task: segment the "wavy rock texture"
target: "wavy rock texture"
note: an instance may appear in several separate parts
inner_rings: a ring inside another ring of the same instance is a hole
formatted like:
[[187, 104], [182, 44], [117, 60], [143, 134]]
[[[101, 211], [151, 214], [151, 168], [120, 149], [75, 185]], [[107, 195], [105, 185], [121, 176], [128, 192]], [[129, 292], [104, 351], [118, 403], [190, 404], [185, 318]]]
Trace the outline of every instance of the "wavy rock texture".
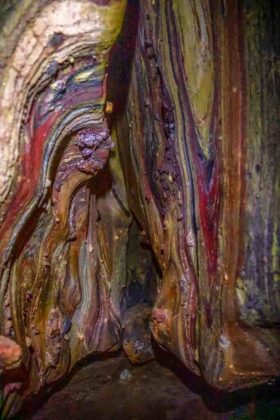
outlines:
[[[273, 2], [230, 1], [152, 0], [122, 0], [25, 1], [15, 3], [4, 24], [1, 36], [0, 139], [1, 154], [0, 179], [0, 216], [1, 334], [10, 339], [11, 353], [0, 344], [0, 355], [11, 354], [13, 369], [3, 368], [4, 415], [17, 411], [21, 400], [62, 377], [80, 360], [89, 354], [113, 351], [122, 345], [132, 362], [141, 363], [153, 358], [148, 325], [156, 342], [179, 357], [187, 367], [216, 387], [231, 390], [270, 380], [279, 375], [279, 150], [279, 30], [277, 26], [279, 11]], [[112, 50], [122, 26], [125, 9], [126, 13], [122, 33]]]
[[[278, 8], [274, 3], [245, 1], [242, 5], [234, 1], [219, 2], [203, 1], [142, 1], [138, 9], [138, 25], [127, 104], [116, 123], [128, 195], [129, 207], [148, 236], [161, 274], [161, 278], [152, 315], [152, 332], [156, 341], [179, 357], [189, 369], [204, 376], [209, 383], [218, 388], [233, 389], [268, 380], [279, 374], [279, 192], [277, 193], [279, 174], [279, 118], [279, 31], [277, 27]], [[121, 81], [125, 82], [124, 74], [120, 71], [117, 86], [112, 80], [112, 89], [117, 97]], [[120, 43], [119, 56], [126, 53], [127, 43]]]
[[[67, 372], [76, 362], [89, 353], [114, 350], [121, 345], [121, 326], [118, 317], [119, 308], [114, 306], [109, 292], [119, 280], [118, 266], [126, 249], [126, 234], [130, 221], [129, 216], [117, 202], [110, 185], [114, 182], [107, 163], [110, 150], [113, 146], [105, 118], [106, 96], [106, 69], [109, 51], [121, 28], [125, 7], [125, 1], [106, 2], [78, 1], [27, 2], [20, 3], [8, 20], [1, 39], [3, 69], [1, 89], [1, 193], [1, 267], [2, 331], [5, 336], [11, 337], [21, 346], [22, 362], [16, 382], [19, 393], [24, 397], [36, 392], [45, 384], [55, 381]], [[6, 415], [14, 395], [9, 375], [4, 391], [6, 402]]]

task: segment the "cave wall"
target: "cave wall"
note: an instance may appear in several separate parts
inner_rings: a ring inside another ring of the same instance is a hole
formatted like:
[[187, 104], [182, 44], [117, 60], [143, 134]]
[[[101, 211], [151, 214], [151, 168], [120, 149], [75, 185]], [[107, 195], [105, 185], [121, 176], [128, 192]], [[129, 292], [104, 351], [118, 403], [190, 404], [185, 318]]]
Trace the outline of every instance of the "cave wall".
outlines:
[[[278, 182], [279, 176], [279, 32], [277, 24], [279, 9], [275, 2], [147, 1], [128, 3], [132, 15], [137, 15], [138, 23], [127, 104], [117, 118], [118, 143], [124, 171], [130, 209], [148, 234], [162, 277], [152, 315], [151, 328], [156, 341], [179, 357], [190, 370], [204, 376], [209, 383], [217, 387], [234, 389], [273, 377], [279, 373], [279, 269], [279, 202]], [[116, 79], [116, 90], [126, 84], [127, 44], [121, 40], [117, 54], [125, 57], [124, 64]], [[131, 38], [128, 44], [133, 43], [132, 30], [126, 29]], [[132, 16], [126, 24], [129, 29], [133, 24]]]
[[125, 191], [120, 186], [114, 194], [113, 183], [123, 185], [116, 152], [108, 164], [109, 153], [113, 146], [106, 119], [106, 71], [110, 49], [120, 31], [126, 5], [125, 1], [100, 2], [82, 1], [24, 1], [16, 3], [6, 18], [1, 35], [0, 140], [2, 161], [0, 171], [1, 186], [0, 201], [1, 224], [0, 228], [1, 324], [1, 400], [3, 404], [2, 417], [9, 416], [20, 407], [21, 401], [62, 377], [80, 360], [89, 354], [114, 351], [120, 347], [122, 332], [119, 295], [126, 280], [125, 261], [128, 228], [131, 222], [129, 213], [125, 208]]
[[[5, 413], [15, 412], [22, 400], [62, 377], [80, 360], [88, 355], [114, 351], [123, 346], [129, 357], [137, 362], [150, 359], [149, 323], [155, 342], [177, 356], [185, 366], [215, 387], [230, 390], [270, 380], [279, 375], [279, 128], [279, 8], [275, 1], [139, 0], [103, 0], [25, 1], [1, 4], [3, 29], [1, 33], [0, 142], [2, 159], [0, 169], [1, 367]], [[139, 337], [134, 325], [144, 334], [148, 354], [135, 356], [135, 344]]]

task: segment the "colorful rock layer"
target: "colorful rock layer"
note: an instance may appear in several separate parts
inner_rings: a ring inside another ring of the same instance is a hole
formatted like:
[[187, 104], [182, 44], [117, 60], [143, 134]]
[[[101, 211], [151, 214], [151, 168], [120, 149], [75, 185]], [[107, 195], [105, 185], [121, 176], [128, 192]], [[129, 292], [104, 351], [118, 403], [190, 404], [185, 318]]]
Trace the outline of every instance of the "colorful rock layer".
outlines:
[[191, 370], [215, 387], [230, 390], [270, 380], [279, 375], [280, 358], [279, 327], [280, 290], [279, 263], [279, 106], [279, 9], [273, 2], [251, 1], [173, 0], [110, 0], [25, 1], [15, 6], [6, 19], [1, 36], [0, 139], [2, 161], [0, 171], [1, 334], [15, 341], [20, 347], [21, 365], [14, 368], [13, 380], [4, 370], [6, 407], [17, 409], [17, 402], [62, 377], [80, 360], [89, 354], [112, 351], [120, 348], [124, 336], [124, 348], [133, 363], [143, 363], [153, 357], [148, 328], [156, 342], [177, 356]]

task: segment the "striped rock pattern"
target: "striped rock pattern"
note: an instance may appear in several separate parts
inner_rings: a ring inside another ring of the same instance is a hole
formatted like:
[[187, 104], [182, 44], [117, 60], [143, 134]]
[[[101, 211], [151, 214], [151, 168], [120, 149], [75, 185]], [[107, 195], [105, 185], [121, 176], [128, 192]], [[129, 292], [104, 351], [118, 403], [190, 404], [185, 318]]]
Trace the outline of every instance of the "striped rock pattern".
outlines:
[[65, 375], [78, 361], [91, 354], [113, 351], [123, 346], [132, 363], [141, 363], [153, 357], [149, 331], [157, 343], [174, 354], [191, 370], [216, 388], [230, 390], [272, 380], [279, 374], [280, 359], [279, 326], [280, 291], [279, 286], [279, 111], [279, 11], [274, 2], [225, 0], [127, 0], [30, 0], [10, 2], [2, 16], [0, 42], [0, 269], [1, 331], [0, 352], [3, 356], [4, 415], [10, 415], [18, 409], [22, 400]]

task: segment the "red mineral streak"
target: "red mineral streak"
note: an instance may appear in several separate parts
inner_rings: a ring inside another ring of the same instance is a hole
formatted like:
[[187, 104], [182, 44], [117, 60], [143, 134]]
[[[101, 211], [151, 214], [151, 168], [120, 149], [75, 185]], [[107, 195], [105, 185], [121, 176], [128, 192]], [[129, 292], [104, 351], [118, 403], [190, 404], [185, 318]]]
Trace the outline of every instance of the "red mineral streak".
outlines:
[[[205, 158], [200, 156], [201, 152], [199, 150], [198, 139], [195, 130], [194, 120], [188, 103], [188, 111], [190, 123], [189, 126], [190, 150], [196, 170], [196, 175], [195, 179], [197, 182], [199, 217], [199, 228], [201, 228], [203, 249], [206, 254], [207, 258], [206, 262], [208, 274], [208, 283], [210, 287], [215, 283], [217, 272], [218, 238], [218, 228], [220, 207], [219, 205], [221, 193], [221, 189], [220, 178], [221, 174], [218, 163], [219, 159], [219, 150], [217, 146], [218, 136], [217, 130], [211, 128], [209, 136], [215, 139], [210, 144], [212, 149], [213, 157], [213, 163]], [[215, 121], [218, 116], [217, 98], [215, 98], [212, 108], [212, 120]], [[209, 174], [208, 164], [213, 166]]]
[[198, 179], [199, 211], [201, 224], [203, 233], [203, 237], [205, 244], [204, 248], [207, 254], [208, 281], [210, 286], [214, 285], [217, 266], [217, 248], [218, 244], [217, 241], [218, 237], [217, 232], [219, 216], [219, 198], [220, 192], [217, 166], [215, 163], [210, 184], [208, 190], [205, 180], [206, 176], [203, 168], [198, 167]]
[[[106, 79], [98, 86], [89, 86], [85, 91], [81, 85], [80, 90], [76, 89], [65, 93], [63, 97], [59, 102], [58, 111], [49, 112], [49, 116], [42, 122], [38, 118], [38, 106], [34, 105], [30, 115], [28, 127], [25, 127], [29, 135], [30, 142], [25, 145], [25, 149], [21, 157], [21, 175], [15, 192], [13, 198], [8, 206], [4, 220], [0, 228], [1, 246], [2, 247], [1, 254], [3, 254], [5, 244], [10, 232], [11, 228], [15, 223], [16, 218], [21, 214], [22, 209], [26, 209], [34, 196], [35, 190], [37, 186], [42, 167], [42, 163], [44, 146], [54, 127], [56, 126], [66, 110], [70, 110], [84, 103], [93, 103], [99, 98], [104, 96], [106, 87]], [[43, 114], [41, 109], [39, 114]], [[43, 96], [47, 96], [46, 92]]]
[[59, 116], [59, 113], [53, 113], [36, 131], [31, 139], [31, 143], [25, 147], [25, 151], [21, 158], [22, 174], [13, 198], [8, 207], [4, 221], [0, 228], [1, 246], [3, 246], [6, 238], [15, 222], [15, 220], [19, 215], [23, 208], [24, 210], [32, 198], [36, 187], [41, 169], [43, 145], [53, 126], [53, 125]]

